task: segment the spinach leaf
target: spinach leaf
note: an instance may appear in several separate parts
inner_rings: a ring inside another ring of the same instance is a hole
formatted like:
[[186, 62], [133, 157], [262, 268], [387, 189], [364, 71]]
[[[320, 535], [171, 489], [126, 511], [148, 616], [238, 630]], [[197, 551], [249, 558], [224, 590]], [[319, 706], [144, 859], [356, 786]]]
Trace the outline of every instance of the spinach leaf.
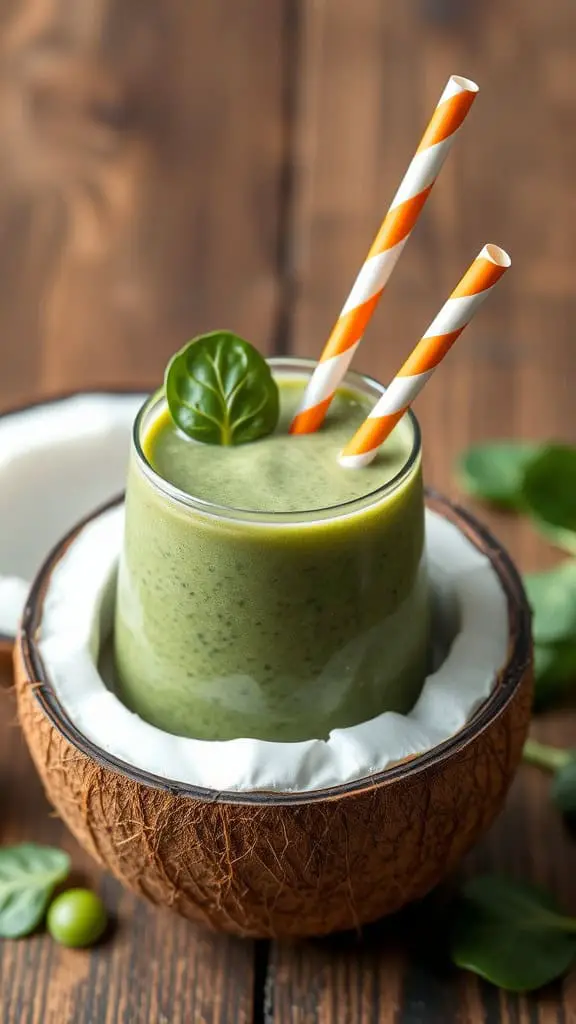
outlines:
[[568, 640], [576, 641], [576, 560], [568, 560], [550, 571], [524, 575], [524, 580], [529, 601], [534, 614], [533, 627], [533, 634], [536, 643], [547, 644]]
[[563, 699], [576, 681], [576, 560], [568, 560], [548, 572], [527, 574], [524, 578], [527, 593], [533, 612], [534, 657], [535, 679], [534, 710], [540, 711]]
[[461, 898], [457, 905], [451, 939], [451, 957], [457, 965], [478, 974], [501, 988], [516, 992], [524, 992], [537, 989], [565, 973], [576, 959], [576, 920], [563, 915], [551, 895], [538, 887], [497, 876], [483, 876], [471, 880], [464, 885]]
[[218, 331], [198, 337], [190, 342], [170, 360], [165, 375], [165, 393], [171, 417], [180, 430], [194, 440], [210, 444], [225, 445], [237, 445], [253, 441], [273, 431], [277, 425], [279, 414], [279, 391], [267, 362], [256, 349], [243, 339], [228, 331]]
[[510, 509], [522, 509], [522, 483], [526, 467], [541, 448], [535, 444], [519, 442], [500, 441], [472, 446], [461, 456], [458, 467], [458, 473], [461, 484], [466, 491], [474, 496]]
[[[534, 524], [547, 540], [571, 554], [576, 555], [576, 447], [558, 444], [541, 445], [505, 441], [482, 444], [469, 448], [460, 459], [458, 469], [461, 485], [475, 496], [530, 515]], [[529, 574], [524, 578], [533, 613], [535, 672], [534, 710], [539, 711], [565, 698], [576, 681], [576, 560], [566, 563], [547, 573]]]
[[561, 813], [567, 817], [572, 819], [576, 818], [576, 757], [574, 752], [571, 752], [571, 760], [567, 762], [564, 766], [558, 769], [552, 781], [550, 789], [550, 796], [554, 804]]
[[561, 546], [567, 546], [569, 550], [576, 550], [576, 448], [565, 445], [551, 445], [544, 448], [530, 461], [525, 470], [522, 486], [523, 501], [529, 514], [549, 532], [557, 536], [558, 542]]
[[536, 643], [534, 649], [535, 688], [534, 697], [534, 711], [540, 712], [565, 700], [572, 689], [576, 690], [576, 637], [571, 641], [561, 642], [550, 644]]
[[67, 877], [70, 867], [70, 859], [67, 854], [58, 849], [28, 843], [0, 849], [0, 937], [16, 938], [29, 934], [41, 921], [55, 886]]

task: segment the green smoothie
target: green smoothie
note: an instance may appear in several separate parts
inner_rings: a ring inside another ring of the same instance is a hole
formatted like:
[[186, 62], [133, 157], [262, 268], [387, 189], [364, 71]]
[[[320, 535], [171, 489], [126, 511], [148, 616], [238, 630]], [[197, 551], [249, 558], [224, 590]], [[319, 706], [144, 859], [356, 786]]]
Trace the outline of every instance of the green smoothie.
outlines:
[[125, 703], [145, 719], [171, 733], [218, 740], [252, 735], [277, 741], [327, 737], [330, 730], [364, 721], [386, 710], [407, 712], [417, 698], [425, 675], [428, 640], [426, 573], [423, 562], [424, 515], [418, 435], [412, 416], [400, 422], [371, 465], [359, 471], [340, 468], [336, 457], [381, 393], [376, 385], [352, 373], [337, 394], [320, 431], [300, 437], [287, 434], [312, 365], [302, 360], [271, 361], [280, 391], [280, 418], [274, 434], [233, 448], [198, 443], [178, 432], [161, 396], [151, 400], [138, 419], [127, 488], [125, 542], [119, 570], [115, 641], [119, 693]]

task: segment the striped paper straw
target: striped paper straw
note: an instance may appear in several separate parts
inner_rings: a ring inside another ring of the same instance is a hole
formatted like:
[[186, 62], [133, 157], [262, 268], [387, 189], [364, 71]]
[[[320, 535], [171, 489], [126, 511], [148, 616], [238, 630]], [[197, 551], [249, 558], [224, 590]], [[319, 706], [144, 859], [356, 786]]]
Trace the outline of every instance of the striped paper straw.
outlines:
[[339, 461], [342, 466], [349, 468], [363, 467], [372, 461], [381, 445], [407, 410], [490, 292], [510, 265], [511, 261], [507, 253], [496, 245], [487, 244], [482, 249], [409, 357], [359, 429], [340, 455]]
[[429, 124], [355, 282], [306, 389], [301, 405], [291, 424], [290, 432], [298, 434], [313, 432], [321, 425], [337, 388], [344, 377], [356, 349], [395, 265], [425, 203], [453, 142], [455, 135], [465, 118], [478, 92], [478, 86], [470, 80], [456, 76], [451, 76], [442, 94]]

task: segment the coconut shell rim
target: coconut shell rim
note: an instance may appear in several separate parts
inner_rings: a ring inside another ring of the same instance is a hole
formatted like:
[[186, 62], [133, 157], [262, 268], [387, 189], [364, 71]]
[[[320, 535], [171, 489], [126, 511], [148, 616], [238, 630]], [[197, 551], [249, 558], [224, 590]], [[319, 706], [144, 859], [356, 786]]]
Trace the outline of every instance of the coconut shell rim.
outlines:
[[509, 623], [509, 645], [507, 659], [499, 672], [494, 690], [463, 728], [444, 742], [421, 754], [413, 756], [379, 772], [335, 786], [306, 792], [246, 791], [216, 790], [167, 779], [136, 767], [107, 752], [83, 735], [72, 722], [53, 690], [35, 640], [41, 619], [44, 599], [52, 571], [76, 536], [89, 522], [124, 501], [123, 493], [99, 506], [72, 528], [50, 551], [36, 575], [27, 599], [17, 640], [33, 695], [54, 728], [82, 754], [102, 766], [139, 784], [180, 796], [211, 803], [263, 805], [283, 805], [306, 804], [356, 795], [361, 792], [402, 781], [440, 765], [490, 728], [504, 711], [522, 682], [532, 657], [531, 613], [520, 576], [509, 555], [488, 529], [462, 507], [430, 488], [426, 488], [426, 506], [459, 527], [475, 547], [489, 558], [507, 598]]
[[[56, 405], [71, 398], [90, 395], [109, 396], [119, 395], [132, 396], [142, 393], [151, 393], [152, 388], [150, 384], [123, 386], [108, 386], [103, 384], [88, 388], [59, 390], [42, 398], [31, 401], [22, 401], [6, 407], [0, 411], [0, 421], [12, 416], [26, 413], [39, 408]], [[17, 638], [12, 634], [0, 632], [0, 657], [6, 657], [11, 655]]]

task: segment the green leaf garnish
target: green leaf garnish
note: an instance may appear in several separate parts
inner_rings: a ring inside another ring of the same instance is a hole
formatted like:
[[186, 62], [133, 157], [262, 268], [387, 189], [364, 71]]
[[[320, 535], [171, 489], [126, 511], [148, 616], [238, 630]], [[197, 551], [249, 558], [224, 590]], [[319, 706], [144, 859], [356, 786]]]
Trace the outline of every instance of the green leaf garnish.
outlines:
[[551, 895], [538, 887], [497, 876], [483, 876], [471, 880], [464, 885], [461, 899], [457, 906], [451, 942], [451, 957], [458, 966], [476, 973], [499, 987], [515, 992], [525, 992], [539, 988], [565, 973], [576, 959], [576, 919], [564, 916]]
[[171, 417], [180, 430], [194, 440], [215, 445], [237, 445], [253, 441], [272, 432], [277, 425], [279, 414], [279, 394], [277, 385], [266, 361], [255, 348], [243, 339], [228, 331], [219, 331], [197, 337], [177, 353], [168, 364], [165, 376], [165, 393]]
[[506, 442], [502, 441], [472, 446], [461, 456], [458, 466], [458, 475], [463, 489], [474, 496], [510, 509], [520, 509], [522, 505], [522, 484], [526, 467], [540, 449], [538, 445], [527, 443]]
[[576, 448], [565, 445], [552, 445], [544, 448], [530, 461], [525, 470], [522, 486], [522, 495], [527, 512], [551, 531], [560, 531], [560, 539], [564, 534], [564, 543], [570, 543], [570, 550], [576, 550]]
[[58, 849], [28, 843], [0, 849], [0, 936], [8, 938], [22, 937], [33, 931], [42, 919], [55, 886], [66, 878], [70, 869], [70, 859], [67, 854]]

